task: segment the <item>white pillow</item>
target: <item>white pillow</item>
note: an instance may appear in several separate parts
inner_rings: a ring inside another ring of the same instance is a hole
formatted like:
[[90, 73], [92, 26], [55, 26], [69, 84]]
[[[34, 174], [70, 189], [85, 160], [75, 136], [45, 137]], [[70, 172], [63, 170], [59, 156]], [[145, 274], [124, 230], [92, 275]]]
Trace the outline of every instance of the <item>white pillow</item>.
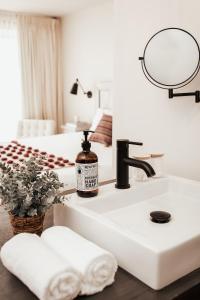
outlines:
[[92, 124], [90, 128], [90, 130], [95, 131], [103, 115], [103, 110], [99, 108], [98, 108], [93, 119]]
[[91, 131], [95, 131], [103, 115], [103, 114], [112, 115], [112, 111], [108, 109], [104, 109], [98, 108], [93, 119], [92, 124], [90, 128]]

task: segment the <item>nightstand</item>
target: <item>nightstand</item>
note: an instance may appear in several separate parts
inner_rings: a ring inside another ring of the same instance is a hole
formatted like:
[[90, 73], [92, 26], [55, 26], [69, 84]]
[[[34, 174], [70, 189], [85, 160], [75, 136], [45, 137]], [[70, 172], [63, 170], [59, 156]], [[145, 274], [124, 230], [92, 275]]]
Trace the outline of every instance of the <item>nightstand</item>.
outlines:
[[62, 125], [61, 127], [63, 131], [63, 133], [77, 132], [85, 130], [88, 130], [89, 129], [91, 125], [90, 123], [78, 121], [77, 123], [69, 123], [71, 122], [64, 124], [66, 125]]

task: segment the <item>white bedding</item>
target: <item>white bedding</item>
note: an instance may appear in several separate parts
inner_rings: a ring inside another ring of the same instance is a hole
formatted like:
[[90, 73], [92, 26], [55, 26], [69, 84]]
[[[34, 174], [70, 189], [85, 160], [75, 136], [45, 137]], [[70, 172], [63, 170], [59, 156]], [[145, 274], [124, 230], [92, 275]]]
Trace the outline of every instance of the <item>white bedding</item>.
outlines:
[[[78, 153], [82, 150], [81, 144], [83, 137], [83, 132], [75, 132], [73, 133], [61, 134], [49, 136], [39, 137], [30, 138], [18, 139], [19, 142], [27, 146], [31, 146], [47, 152], [50, 154], [53, 154], [57, 156], [62, 156], [68, 159], [74, 163]], [[97, 154], [99, 162], [99, 182], [109, 180], [114, 178], [112, 164], [112, 147], [106, 147], [99, 143], [91, 142], [91, 150]], [[65, 185], [65, 189], [70, 189], [76, 186], [75, 167], [68, 167], [55, 170], [57, 173], [60, 179]]]

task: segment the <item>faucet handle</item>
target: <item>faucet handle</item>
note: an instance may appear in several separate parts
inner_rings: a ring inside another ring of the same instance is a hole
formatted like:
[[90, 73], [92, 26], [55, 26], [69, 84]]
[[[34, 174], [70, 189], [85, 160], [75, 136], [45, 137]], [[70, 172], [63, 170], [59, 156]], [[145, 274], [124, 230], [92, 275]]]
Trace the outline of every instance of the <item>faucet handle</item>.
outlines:
[[141, 142], [134, 142], [128, 141], [128, 144], [141, 146], [144, 144]]
[[144, 144], [140, 142], [134, 142], [130, 141], [127, 139], [118, 139], [117, 142], [117, 146], [123, 146], [121, 147], [126, 146], [130, 145], [129, 144], [141, 146]]

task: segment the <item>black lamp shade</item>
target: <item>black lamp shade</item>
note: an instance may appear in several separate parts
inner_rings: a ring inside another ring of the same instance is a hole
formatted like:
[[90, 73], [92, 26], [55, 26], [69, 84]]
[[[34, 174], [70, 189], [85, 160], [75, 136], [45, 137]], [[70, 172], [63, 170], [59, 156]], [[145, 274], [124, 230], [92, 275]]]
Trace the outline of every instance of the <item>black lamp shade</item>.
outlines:
[[76, 81], [73, 85], [71, 90], [70, 93], [74, 95], [77, 95], [78, 91], [78, 84]]

